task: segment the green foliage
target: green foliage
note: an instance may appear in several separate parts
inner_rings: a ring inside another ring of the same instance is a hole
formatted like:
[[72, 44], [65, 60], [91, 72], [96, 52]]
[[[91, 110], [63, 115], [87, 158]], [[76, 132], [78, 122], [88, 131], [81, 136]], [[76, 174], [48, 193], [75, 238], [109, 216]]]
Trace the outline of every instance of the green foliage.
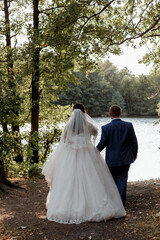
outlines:
[[111, 99], [110, 106], [114, 105], [118, 105], [121, 106], [122, 112], [125, 112], [125, 102], [123, 97], [119, 91], [114, 91], [114, 92]]
[[152, 74], [147, 76], [142, 75], [138, 77], [136, 77], [129, 72], [126, 68], [120, 71], [119, 72], [113, 64], [108, 61], [104, 63], [99, 63], [99, 70], [96, 69], [86, 75], [83, 71], [73, 72], [79, 81], [79, 85], [71, 84], [68, 85], [69, 89], [65, 93], [61, 93], [59, 97], [60, 97], [59, 103], [63, 105], [67, 104], [71, 104], [77, 102], [83, 102], [85, 105], [89, 114], [92, 116], [102, 116], [108, 114], [108, 110], [111, 105], [116, 104], [120, 105], [123, 111], [123, 114], [131, 116], [135, 115], [140, 116], [156, 116], [157, 114], [155, 110], [160, 98], [160, 75], [156, 75]]
[[[142, 56], [140, 63], [142, 62], [148, 65], [152, 63], [152, 69], [155, 73], [159, 72], [160, 64], [160, 43], [159, 39], [160, 35], [160, 27], [159, 29], [160, 19], [159, 13], [160, 5], [160, 1], [158, 0], [154, 0], [148, 1], [143, 0], [139, 1], [125, 1], [125, 4], [124, 8], [126, 16], [127, 19], [128, 17], [128, 21], [127, 28], [128, 36], [125, 41], [127, 42], [127, 44], [132, 46], [138, 48], [142, 46], [147, 46], [148, 50], [148, 54], [147, 52], [144, 56]], [[133, 39], [138, 39], [138, 43], [136, 42], [132, 42], [135, 40]]]
[[0, 155], [2, 160], [7, 164], [7, 159], [14, 159], [16, 155], [18, 155], [21, 150], [21, 148], [20, 141], [17, 141], [17, 139], [21, 140], [21, 136], [17, 133], [5, 133], [1, 131], [0, 132]]
[[160, 103], [157, 104], [157, 110], [159, 118], [160, 116]]
[[[21, 145], [20, 143], [21, 137], [18, 133], [5, 133], [1, 131], [0, 132], [0, 157], [2, 164], [3, 164], [6, 176], [8, 175], [10, 169], [11, 172], [12, 170], [10, 168], [10, 163], [14, 161], [12, 160], [15, 160], [15, 157], [18, 156], [21, 151]], [[16, 140], [18, 139], [19, 141]], [[16, 136], [14, 135], [16, 134]]]
[[[96, 64], [96, 59], [110, 53], [121, 54], [120, 44], [124, 42], [130, 43], [130, 37], [137, 35], [139, 31], [143, 31], [150, 26], [157, 17], [159, 4], [157, 0], [152, 4], [145, 1], [135, 2], [133, 7], [133, 1], [106, 1], [102, 0], [90, 1], [63, 0], [59, 1], [39, 1], [38, 18], [39, 16], [39, 24], [35, 30], [32, 24], [33, 1], [4, 1], [8, 3], [9, 16], [8, 20], [4, 19], [5, 16], [3, 3], [0, 7], [0, 41], [1, 45], [0, 50], [0, 122], [4, 132], [0, 134], [0, 156], [4, 163], [8, 176], [40, 176], [39, 167], [46, 159], [50, 151], [51, 145], [58, 142], [61, 133], [62, 123], [66, 121], [71, 113], [71, 105], [76, 102], [82, 102], [85, 104], [89, 114], [93, 116], [99, 116], [107, 114], [110, 104], [116, 101], [125, 111], [128, 115], [141, 115], [145, 114], [154, 115], [156, 106], [159, 101], [159, 83], [160, 79], [159, 75], [142, 76], [136, 77], [130, 74], [127, 69], [119, 71], [109, 61], [99, 64], [99, 69], [93, 68]], [[33, 134], [30, 130], [31, 114], [34, 104], [31, 100], [32, 92], [32, 81], [36, 68], [38, 68], [39, 78], [37, 85], [38, 89], [37, 97], [39, 106], [38, 122], [40, 127], [39, 131]], [[149, 59], [159, 63], [159, 46], [157, 43], [157, 37], [152, 37], [151, 42], [156, 50], [153, 58], [150, 53], [143, 61], [149, 62]], [[39, 164], [31, 166], [29, 163], [33, 156], [33, 150], [38, 149], [40, 158]], [[13, 129], [16, 125], [21, 128], [28, 126], [29, 125], [28, 129], [24, 131], [20, 134]], [[15, 164], [15, 157], [23, 153], [24, 162]], [[33, 58], [37, 53], [37, 49], [39, 54], [38, 62], [34, 63]], [[10, 44], [6, 45], [5, 37], [10, 35]], [[159, 34], [159, 27], [156, 28], [151, 32]], [[141, 45], [146, 42], [145, 38], [142, 38]], [[146, 34], [149, 38], [150, 31]], [[76, 65], [79, 69], [75, 70]]]
[[79, 85], [71, 84], [68, 85], [69, 89], [67, 90], [65, 96], [63, 92], [60, 95], [60, 100], [56, 101], [63, 105], [68, 104], [72, 104], [76, 102], [83, 102], [83, 103], [86, 107], [89, 114], [93, 116], [97, 116], [101, 115], [102, 110], [104, 110], [105, 104], [103, 97], [104, 98], [105, 91], [104, 90], [104, 83], [102, 82], [102, 78], [98, 71], [94, 72], [91, 72], [86, 75], [81, 71], [77, 72], [73, 72], [73, 74], [77, 77], [79, 81]]
[[[59, 106], [54, 106], [53, 109], [52, 116], [50, 113], [50, 120], [48, 114], [48, 120], [47, 118], [41, 122], [42, 127], [40, 129], [39, 133], [32, 136], [34, 138], [39, 138], [39, 144], [35, 147], [37, 147], [39, 151], [40, 159], [39, 164], [34, 164], [34, 165], [30, 163], [30, 159], [32, 159], [32, 147], [33, 147], [30, 143], [30, 139], [31, 137], [28, 125], [26, 125], [21, 135], [17, 132], [13, 132], [9, 131], [9, 133], [0, 132], [0, 156], [2, 161], [5, 168], [6, 174], [9, 177], [42, 177], [40, 168], [45, 161], [48, 155], [52, 149], [53, 144], [55, 144], [59, 141], [61, 133], [61, 129], [62, 129], [65, 121], [67, 121], [71, 113], [71, 108], [67, 106], [63, 107]], [[22, 151], [24, 160], [22, 163], [15, 163], [15, 157], [19, 155]], [[33, 139], [32, 143], [38, 143]], [[56, 113], [56, 117], [54, 117], [53, 112]], [[23, 139], [22, 144], [20, 143]]]
[[44, 177], [44, 175], [42, 175], [40, 166], [39, 166], [36, 164], [32, 165], [34, 164], [32, 164], [29, 169], [28, 172], [28, 177], [31, 178], [36, 178], [43, 179]]
[[41, 172], [42, 172], [42, 162], [40, 162], [37, 164], [33, 164], [28, 161], [24, 161], [21, 163], [17, 163], [14, 161], [10, 160], [7, 165], [5, 165], [7, 169], [6, 170], [8, 179], [9, 178], [36, 178], [43, 179], [44, 177]]

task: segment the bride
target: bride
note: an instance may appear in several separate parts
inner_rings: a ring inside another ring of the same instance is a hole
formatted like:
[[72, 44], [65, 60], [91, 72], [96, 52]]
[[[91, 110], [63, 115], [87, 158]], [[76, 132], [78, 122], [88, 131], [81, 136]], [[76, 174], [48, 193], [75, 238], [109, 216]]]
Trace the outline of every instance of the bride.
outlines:
[[98, 132], [93, 120], [86, 112], [83, 104], [78, 103], [74, 105], [72, 115], [62, 132], [61, 139], [57, 147], [52, 153], [42, 168], [42, 172], [45, 176], [45, 178], [48, 183], [50, 190], [47, 197], [47, 216], [48, 220], [67, 224], [77, 224], [88, 221], [94, 221], [98, 222], [104, 220], [126, 216], [126, 213], [122, 203], [116, 186], [107, 166], [98, 150], [94, 145], [95, 140]]

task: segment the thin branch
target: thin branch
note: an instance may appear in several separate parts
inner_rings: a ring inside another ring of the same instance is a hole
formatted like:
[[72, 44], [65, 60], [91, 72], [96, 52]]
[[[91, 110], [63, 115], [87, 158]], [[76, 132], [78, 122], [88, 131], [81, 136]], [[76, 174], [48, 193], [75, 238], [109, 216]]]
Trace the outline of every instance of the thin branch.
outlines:
[[55, 138], [57, 133], [58, 133], [57, 129], [55, 129], [54, 134], [50, 140], [47, 138], [46, 143], [44, 157], [42, 158], [46, 159], [47, 154], [49, 150], [50, 145], [53, 143], [54, 138]]
[[19, 34], [18, 33], [15, 34], [10, 37], [11, 38], [15, 37]]
[[136, 29], [140, 23], [142, 19], [143, 15], [149, 6], [153, 1], [154, 0], [151, 0], [146, 6], [143, 11], [140, 15], [140, 19], [139, 20], [135, 26]]
[[[107, 4], [98, 12], [90, 16], [89, 17], [84, 15], [79, 17], [70, 23], [71, 24], [72, 24], [78, 21], [80, 19], [84, 18], [88, 19], [84, 22], [79, 31], [79, 33], [76, 39], [77, 39], [77, 42], [79, 38], [85, 25], [89, 22], [89, 20], [99, 15], [103, 12], [105, 11], [105, 9], [109, 7], [112, 3], [116, 1], [117, 0], [112, 0]], [[75, 50], [77, 46], [76, 44], [75, 48]]]
[[7, 60], [0, 60], [1, 63], [7, 63]]
[[160, 15], [159, 18], [146, 30], [145, 31], [138, 34], [134, 36], [127, 38], [120, 42], [120, 44], [116, 43], [115, 44], [121, 45], [123, 43], [129, 40], [136, 39], [140, 37], [142, 37], [150, 31], [157, 25], [160, 20]]
[[158, 27], [151, 30], [151, 31], [155, 31], [160, 30], [160, 26], [158, 26]]
[[100, 13], [104, 12], [104, 10], [110, 6], [114, 1], [115, 3], [115, 0], [112, 0], [101, 9], [103, 10], [101, 10], [95, 14], [94, 14], [87, 19], [89, 20], [94, 17], [97, 17], [95, 16], [102, 14]]
[[76, 21], [82, 18], [87, 18], [87, 22], [86, 20], [83, 25], [82, 25], [79, 33], [77, 39], [78, 40], [84, 27], [89, 21], [91, 19], [99, 15], [108, 7], [116, 0], [113, 0], [111, 1], [107, 4], [98, 12], [90, 16], [91, 17], [83, 16], [79, 17]]
[[159, 37], [160, 35], [160, 34], [153, 34], [155, 33], [145, 36], [148, 32], [149, 32], [157, 25], [160, 20], [160, 16], [148, 29], [143, 32], [137, 34], [133, 36], [126, 38], [120, 42], [112, 42], [107, 48], [105, 52], [108, 52], [109, 48], [113, 46], [114, 45], [119, 45], [119, 46], [128, 41], [137, 39], [141, 37], [146, 38], [155, 37]]
[[129, 22], [133, 21], [133, 13], [135, 2], [135, 0], [133, 0], [132, 4], [132, 8], [131, 12], [130, 21]]
[[160, 34], [153, 34], [149, 35], [143, 37], [145, 38], [156, 37], [160, 37]]
[[78, 20], [82, 18], [87, 18], [87, 20], [85, 24], [91, 19], [99, 15], [103, 12], [104, 12], [104, 10], [110, 6], [114, 1], [115, 3], [115, 0], [112, 0], [107, 4], [98, 12], [94, 14], [89, 17], [85, 16], [82, 16], [77, 19]]
[[43, 13], [49, 15], [45, 12], [48, 11], [49, 11], [61, 8], [65, 8], [65, 6], [56, 6], [58, 7], [54, 7], [46, 9], [39, 11], [39, 13]]

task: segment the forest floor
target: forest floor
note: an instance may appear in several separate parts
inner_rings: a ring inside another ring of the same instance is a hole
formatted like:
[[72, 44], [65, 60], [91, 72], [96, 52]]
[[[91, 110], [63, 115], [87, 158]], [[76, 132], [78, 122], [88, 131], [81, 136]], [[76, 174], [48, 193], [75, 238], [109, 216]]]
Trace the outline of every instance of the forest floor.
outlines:
[[21, 239], [30, 240], [149, 240], [160, 240], [160, 180], [155, 180], [139, 182], [132, 182], [128, 183], [127, 198], [127, 202], [126, 206], [127, 216], [124, 218], [105, 221], [97, 223], [89, 222], [76, 225], [66, 225], [53, 222], [49, 222], [46, 218], [46, 214], [45, 203], [48, 190], [47, 183], [43, 180], [34, 180], [18, 179], [11, 181], [23, 188], [7, 188], [5, 192], [0, 192], [0, 240], [23, 240]]

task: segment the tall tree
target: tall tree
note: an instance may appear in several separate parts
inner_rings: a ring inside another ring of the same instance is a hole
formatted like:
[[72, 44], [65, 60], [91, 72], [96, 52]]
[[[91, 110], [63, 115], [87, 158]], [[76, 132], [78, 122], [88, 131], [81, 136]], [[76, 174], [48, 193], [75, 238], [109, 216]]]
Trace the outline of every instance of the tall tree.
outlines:
[[[12, 121], [12, 130], [13, 132], [17, 131], [19, 133], [20, 131], [18, 122], [19, 116], [19, 108], [20, 110], [19, 101], [19, 97], [16, 91], [16, 86], [14, 73], [13, 62], [13, 50], [11, 44], [11, 40], [12, 36], [11, 35], [10, 16], [9, 9], [10, 5], [10, 1], [8, 0], [4, 0], [4, 4], [5, 22], [5, 29], [6, 47], [6, 58], [7, 72], [8, 86], [10, 90], [10, 94], [12, 103], [12, 111], [15, 117]], [[21, 153], [17, 156], [15, 156], [15, 160], [18, 162], [22, 162], [23, 160], [22, 154]], [[8, 133], [7, 122], [2, 122], [3, 130]], [[18, 139], [17, 137], [17, 141], [19, 141]]]
[[[31, 145], [33, 149], [33, 154], [32, 159], [34, 163], [38, 161], [38, 138], [40, 106], [39, 102], [45, 91], [49, 92], [48, 86], [54, 89], [54, 93], [67, 87], [67, 83], [74, 80], [73, 76], [69, 72], [73, 67], [75, 61], [80, 64], [86, 69], [90, 67], [93, 58], [91, 59], [90, 55], [95, 55], [99, 53], [103, 53], [105, 48], [109, 48], [111, 41], [103, 37], [107, 34], [111, 35], [113, 32], [110, 22], [110, 13], [114, 7], [115, 0], [107, 1], [105, 4], [104, 1], [64, 1], [66, 0], [58, 1], [46, 1], [46, 3], [37, 0], [33, 0], [33, 31], [30, 44], [32, 45], [31, 49], [32, 61], [32, 80], [31, 85], [32, 89], [31, 96]], [[112, 46], [110, 51], [118, 53], [120, 47], [116, 46]], [[44, 76], [47, 76], [43, 84], [43, 88], [41, 87]], [[46, 101], [43, 99], [42, 104]], [[104, 17], [106, 13], [108, 17]], [[46, 74], [46, 70], [48, 70], [48, 74]], [[106, 26], [106, 21], [108, 22]]]
[[[38, 147], [37, 149], [38, 144], [38, 140], [39, 120], [39, 94], [40, 96], [39, 89], [39, 79], [40, 81], [39, 66], [40, 51], [39, 40], [39, 0], [33, 0], [33, 26], [32, 49], [32, 80], [31, 84], [32, 88], [31, 95], [31, 143], [33, 150], [33, 158], [32, 156], [33, 163], [38, 163]], [[33, 139], [34, 137], [34, 141]]]
[[[13, 97], [13, 101], [15, 99], [16, 95], [16, 91], [14, 75], [13, 64], [13, 55], [12, 50], [13, 52], [11, 45], [11, 35], [10, 24], [10, 20], [9, 9], [10, 1], [6, 0], [4, 0], [4, 4], [5, 22], [5, 28], [6, 46], [6, 60], [7, 64], [8, 80], [8, 84], [12, 93]], [[13, 131], [18, 131], [19, 133], [19, 125], [14, 122], [12, 122], [12, 127]], [[18, 111], [15, 111], [13, 108], [13, 110], [17, 116], [18, 118]]]
[[[157, 15], [156, 7], [158, 7], [158, 1], [150, 1], [147, 5], [147, 1], [140, 1], [139, 6], [137, 1], [101, 0], [91, 1], [67, 0], [45, 1], [31, 0], [27, 2], [29, 9], [33, 9], [33, 23], [28, 19], [29, 13], [26, 18], [28, 35], [28, 42], [25, 49], [27, 57], [26, 61], [28, 65], [28, 79], [24, 78], [28, 87], [30, 79], [30, 69], [31, 71], [31, 96], [31, 144], [33, 150], [32, 158], [33, 162], [38, 162], [38, 155], [39, 121], [46, 118], [50, 119], [53, 103], [58, 94], [58, 92], [67, 88], [69, 82], [74, 82], [75, 78], [71, 72], [75, 63], [81, 65], [83, 69], [88, 70], [96, 57], [103, 56], [107, 53], [111, 53], [120, 54], [120, 45], [125, 42], [129, 43], [132, 39], [147, 36], [144, 34], [155, 33], [158, 26], [159, 19]], [[120, 78], [116, 77], [114, 84], [112, 86], [110, 76], [108, 75], [105, 83], [108, 87], [107, 90], [110, 97], [114, 89], [120, 82]], [[149, 8], [154, 16], [149, 15], [149, 20], [153, 19], [151, 24], [146, 18]], [[5, 2], [17, 4], [17, 1], [2, 0]], [[14, 121], [13, 127], [17, 127], [17, 121]], [[15, 111], [19, 106], [15, 104]], [[5, 131], [7, 131], [6, 126], [3, 126]]]
[[[0, 113], [0, 123], [2, 127], [3, 132], [0, 133], [0, 176], [1, 174], [0, 180], [2, 184], [11, 185], [7, 178], [7, 172], [5, 166], [9, 164], [9, 159], [13, 159], [18, 162], [22, 162], [23, 158], [21, 146], [21, 140], [19, 136], [20, 128], [19, 124], [20, 102], [19, 90], [17, 86], [17, 81], [15, 73], [15, 64], [17, 51], [16, 46], [16, 38], [22, 26], [21, 18], [17, 14], [17, 6], [20, 6], [20, 3], [16, 1], [1, 0], [0, 9], [0, 20], [1, 24], [0, 31], [0, 39], [1, 43], [0, 50], [0, 102], [1, 106]], [[11, 127], [12, 130], [10, 130], [10, 125]], [[7, 156], [12, 156], [10, 158]], [[15, 39], [15, 42], [12, 40]]]

